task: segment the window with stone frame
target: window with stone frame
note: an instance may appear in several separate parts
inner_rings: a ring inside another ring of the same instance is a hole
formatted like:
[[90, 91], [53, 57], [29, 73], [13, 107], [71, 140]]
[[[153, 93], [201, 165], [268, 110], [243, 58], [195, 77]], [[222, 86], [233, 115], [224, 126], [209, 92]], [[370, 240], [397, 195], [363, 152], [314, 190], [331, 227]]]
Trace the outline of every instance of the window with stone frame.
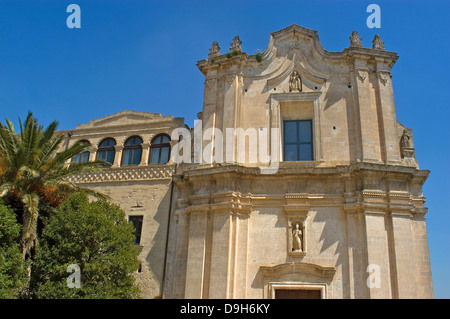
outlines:
[[[84, 163], [89, 161], [90, 153], [89, 151], [84, 151], [84, 152], [77, 154], [72, 158], [72, 162], [77, 163]], [[79, 142], [85, 145], [90, 145], [90, 142], [86, 140], [83, 140]]]
[[139, 245], [140, 245], [141, 240], [142, 228], [143, 220], [143, 216], [129, 216], [129, 221], [132, 222], [135, 229], [135, 237], [134, 244]]
[[283, 157], [284, 161], [313, 161], [314, 159], [312, 120], [285, 120], [283, 123]]
[[110, 164], [114, 164], [115, 153], [115, 149], [116, 141], [112, 138], [104, 138], [99, 144], [97, 154], [97, 159], [100, 160], [104, 160]]
[[124, 145], [122, 159], [122, 166], [126, 166], [139, 165], [141, 161], [142, 149], [142, 139], [138, 136], [133, 136], [129, 138], [128, 138]]
[[170, 143], [170, 137], [166, 134], [159, 134], [152, 139], [151, 144], [150, 160], [150, 164], [167, 164], [170, 158], [170, 152], [171, 148]]

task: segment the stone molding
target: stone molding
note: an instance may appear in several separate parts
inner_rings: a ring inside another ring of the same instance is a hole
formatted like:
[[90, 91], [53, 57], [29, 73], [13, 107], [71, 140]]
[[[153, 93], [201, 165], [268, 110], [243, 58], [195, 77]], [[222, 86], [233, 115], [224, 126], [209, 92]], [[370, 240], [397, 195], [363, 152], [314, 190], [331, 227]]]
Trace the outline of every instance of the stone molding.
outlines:
[[336, 267], [330, 267], [309, 263], [299, 262], [301, 263], [286, 263], [273, 266], [260, 266], [260, 270], [264, 277], [278, 277], [289, 274], [300, 273], [306, 275], [312, 276], [325, 279], [332, 279], [336, 272]]
[[117, 182], [140, 181], [156, 180], [171, 179], [174, 172], [174, 166], [154, 167], [143, 167], [140, 166], [136, 167], [132, 167], [112, 169], [106, 169], [102, 171], [74, 175], [68, 178], [71, 183], [81, 184], [101, 183], [110, 182]]

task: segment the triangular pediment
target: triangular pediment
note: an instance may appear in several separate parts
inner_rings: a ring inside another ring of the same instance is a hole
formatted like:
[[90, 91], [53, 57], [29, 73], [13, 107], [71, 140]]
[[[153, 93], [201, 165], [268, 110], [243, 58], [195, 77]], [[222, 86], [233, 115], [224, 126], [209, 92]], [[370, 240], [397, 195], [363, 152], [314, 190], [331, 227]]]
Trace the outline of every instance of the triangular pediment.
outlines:
[[92, 120], [87, 124], [78, 125], [77, 129], [98, 127], [102, 127], [122, 125], [129, 125], [145, 123], [151, 121], [165, 118], [159, 113], [155, 113], [143, 112], [126, 110], [114, 114], [103, 117], [98, 119]]

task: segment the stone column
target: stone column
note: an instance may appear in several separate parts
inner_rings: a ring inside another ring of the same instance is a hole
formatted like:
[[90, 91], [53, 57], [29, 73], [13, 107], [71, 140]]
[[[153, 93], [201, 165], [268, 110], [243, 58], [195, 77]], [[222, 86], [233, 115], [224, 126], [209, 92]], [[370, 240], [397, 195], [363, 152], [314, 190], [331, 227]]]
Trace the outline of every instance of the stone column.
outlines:
[[357, 205], [348, 204], [343, 207], [346, 213], [347, 221], [348, 262], [349, 260], [348, 268], [348, 282], [347, 297], [353, 299], [358, 299], [367, 298], [366, 277], [365, 266], [362, 243], [363, 238], [362, 233], [361, 212]]
[[363, 61], [356, 60], [355, 63], [353, 75], [353, 81], [355, 90], [354, 101], [355, 104], [358, 127], [360, 134], [359, 140], [360, 148], [358, 156], [361, 161], [377, 162], [381, 161], [379, 129], [378, 122], [378, 117], [376, 104], [371, 93], [370, 72], [365, 62]]
[[363, 213], [365, 226], [366, 247], [367, 251], [366, 278], [367, 278], [366, 282], [368, 293], [368, 297], [372, 299], [379, 299], [392, 298], [390, 262], [388, 237], [387, 233], [385, 217], [385, 210], [379, 207], [370, 206], [364, 205], [366, 206]]
[[140, 166], [147, 166], [149, 163], [150, 145], [150, 143], [149, 142], [145, 142], [141, 145], [142, 147], [142, 154], [141, 161], [139, 165]]
[[433, 298], [433, 288], [430, 263], [428, 240], [425, 216], [427, 210], [426, 208], [416, 209], [416, 213], [414, 213], [412, 226], [413, 230], [414, 251], [416, 259], [415, 268], [416, 273], [415, 276], [417, 283], [417, 298]]
[[115, 155], [114, 162], [112, 166], [112, 168], [116, 168], [121, 166], [122, 155], [123, 149], [124, 147], [121, 145], [116, 145], [115, 148]]
[[383, 135], [384, 137], [384, 160], [389, 164], [397, 164], [401, 161], [400, 154], [399, 140], [398, 138], [396, 114], [393, 93], [392, 81], [390, 72], [383, 62], [379, 61], [377, 65], [377, 79], [378, 83], [377, 87], [379, 110], [381, 114]]
[[190, 214], [189, 237], [186, 271], [185, 298], [188, 299], [201, 299], [204, 295], [204, 283], [205, 261], [207, 241], [206, 242], [208, 211], [195, 211]]
[[414, 241], [411, 229], [411, 213], [399, 210], [397, 211], [391, 211], [393, 234], [393, 243], [395, 254], [395, 264], [398, 294], [398, 298], [402, 299], [417, 298], [416, 274], [415, 263], [416, 258], [413, 245]]
[[223, 299], [230, 298], [233, 283], [234, 253], [235, 241], [233, 237], [235, 232], [232, 211], [220, 211], [218, 212], [214, 212], [213, 223], [213, 231], [210, 267], [209, 294], [209, 298], [216, 299]]

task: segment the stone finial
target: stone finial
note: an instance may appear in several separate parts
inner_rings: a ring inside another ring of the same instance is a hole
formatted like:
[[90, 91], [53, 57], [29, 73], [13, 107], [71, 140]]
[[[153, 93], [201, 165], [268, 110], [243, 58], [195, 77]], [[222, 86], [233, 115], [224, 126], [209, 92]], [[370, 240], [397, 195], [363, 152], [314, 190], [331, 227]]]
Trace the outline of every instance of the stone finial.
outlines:
[[360, 37], [359, 36], [358, 32], [354, 30], [349, 38], [350, 40], [350, 47], [358, 47], [358, 48], [362, 47], [362, 38]]
[[385, 49], [384, 44], [383, 40], [382, 42], [380, 36], [380, 35], [376, 34], [374, 38], [372, 44], [373, 42], [373, 49], [382, 50], [384, 50]]
[[220, 56], [220, 48], [218, 44], [219, 43], [215, 41], [212, 43], [212, 47], [209, 49], [210, 53], [208, 55], [209, 58], [211, 58], [215, 57]]
[[235, 36], [232, 43], [230, 45], [230, 50], [231, 52], [235, 51], [242, 52], [241, 46], [242, 42], [240, 40], [239, 36]]

